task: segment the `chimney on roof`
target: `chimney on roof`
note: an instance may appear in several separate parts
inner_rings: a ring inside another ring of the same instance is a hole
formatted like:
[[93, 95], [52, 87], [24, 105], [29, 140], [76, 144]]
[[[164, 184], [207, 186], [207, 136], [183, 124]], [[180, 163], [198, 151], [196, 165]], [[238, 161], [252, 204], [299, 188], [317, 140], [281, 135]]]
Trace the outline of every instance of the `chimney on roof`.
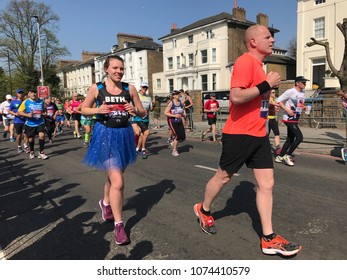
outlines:
[[234, 7], [232, 10], [232, 14], [235, 19], [240, 21], [242, 22], [246, 22], [246, 12], [244, 8], [238, 7]]
[[257, 24], [262, 25], [268, 27], [268, 16], [266, 14], [260, 13], [256, 16], [256, 18]]
[[176, 23], [172, 23], [171, 32], [172, 33], [177, 30], [177, 26]]

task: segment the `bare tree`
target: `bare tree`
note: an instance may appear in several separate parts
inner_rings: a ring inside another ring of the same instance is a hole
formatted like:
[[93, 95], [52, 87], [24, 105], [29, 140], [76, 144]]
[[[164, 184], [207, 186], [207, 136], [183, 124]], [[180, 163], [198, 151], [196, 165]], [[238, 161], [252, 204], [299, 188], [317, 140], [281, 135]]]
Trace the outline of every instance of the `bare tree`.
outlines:
[[319, 45], [324, 47], [325, 49], [328, 64], [332, 72], [339, 80], [340, 85], [342, 90], [347, 93], [347, 18], [344, 18], [342, 24], [337, 22], [337, 26], [342, 33], [344, 37], [345, 45], [344, 54], [341, 66], [339, 70], [336, 69], [332, 62], [329, 47], [329, 42], [325, 42], [319, 41], [314, 38], [311, 38], [312, 42], [308, 42], [306, 45], [310, 47], [314, 45]]
[[57, 58], [69, 54], [66, 48], [59, 46], [59, 42], [55, 34], [57, 30], [56, 22], [59, 20], [59, 17], [53, 13], [50, 7], [43, 3], [39, 3], [29, 0], [11, 0], [6, 8], [0, 14], [0, 57], [10, 56], [9, 57], [13, 69], [22, 76], [25, 87], [34, 87], [38, 85], [40, 76], [39, 53], [39, 48], [38, 25], [40, 30], [41, 43], [42, 63], [44, 71], [53, 66]]
[[288, 52], [288, 56], [294, 59], [296, 59], [297, 46], [297, 42], [296, 38], [294, 38], [289, 41]]

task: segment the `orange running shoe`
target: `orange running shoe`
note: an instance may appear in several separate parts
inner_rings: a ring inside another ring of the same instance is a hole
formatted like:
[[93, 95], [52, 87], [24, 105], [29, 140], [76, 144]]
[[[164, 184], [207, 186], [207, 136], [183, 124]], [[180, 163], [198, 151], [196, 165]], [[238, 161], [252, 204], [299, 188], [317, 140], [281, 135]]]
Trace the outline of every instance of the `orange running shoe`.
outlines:
[[302, 248], [303, 247], [297, 244], [288, 242], [288, 241], [279, 235], [275, 234], [277, 235], [271, 240], [267, 242], [263, 236], [261, 239], [261, 244], [262, 252], [265, 254], [271, 255], [280, 254], [284, 256], [291, 256], [297, 254]]
[[194, 212], [197, 217], [198, 217], [200, 226], [203, 232], [204, 232], [208, 234], [213, 235], [217, 233], [216, 229], [214, 225], [214, 220], [212, 216], [208, 216], [202, 213], [201, 211], [202, 203], [199, 203], [194, 205]]

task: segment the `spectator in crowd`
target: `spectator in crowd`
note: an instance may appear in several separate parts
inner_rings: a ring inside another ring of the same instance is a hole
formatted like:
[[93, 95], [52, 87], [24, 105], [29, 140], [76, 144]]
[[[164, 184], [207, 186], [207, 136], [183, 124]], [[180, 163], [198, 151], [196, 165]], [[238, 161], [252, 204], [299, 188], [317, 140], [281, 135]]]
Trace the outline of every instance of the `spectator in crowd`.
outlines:
[[190, 95], [189, 91], [185, 90], [184, 93], [185, 98], [184, 101], [184, 107], [186, 112], [185, 123], [185, 127], [189, 132], [192, 128], [193, 130], [193, 107], [194, 103], [192, 98]]
[[161, 105], [160, 100], [158, 96], [155, 96], [153, 102], [153, 117], [154, 127], [157, 129], [161, 128], [160, 127], [160, 121], [161, 109]]

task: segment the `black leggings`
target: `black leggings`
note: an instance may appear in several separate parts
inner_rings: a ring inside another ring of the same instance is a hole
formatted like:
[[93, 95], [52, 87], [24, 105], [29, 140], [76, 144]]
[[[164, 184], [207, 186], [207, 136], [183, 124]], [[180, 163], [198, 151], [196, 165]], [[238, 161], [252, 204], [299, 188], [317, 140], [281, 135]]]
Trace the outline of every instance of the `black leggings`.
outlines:
[[184, 141], [186, 139], [185, 130], [184, 126], [182, 122], [174, 122], [170, 120], [169, 119], [170, 130], [171, 128], [173, 135], [174, 133], [175, 139], [175, 140], [180, 141]]
[[52, 140], [52, 135], [55, 129], [55, 123], [53, 119], [52, 120], [48, 119], [45, 119], [45, 127], [46, 133], [48, 137], [49, 140]]
[[280, 155], [282, 158], [285, 154], [289, 155], [292, 155], [295, 150], [303, 140], [303, 136], [301, 131], [298, 125], [298, 123], [284, 123], [287, 127], [287, 138], [282, 148]]

